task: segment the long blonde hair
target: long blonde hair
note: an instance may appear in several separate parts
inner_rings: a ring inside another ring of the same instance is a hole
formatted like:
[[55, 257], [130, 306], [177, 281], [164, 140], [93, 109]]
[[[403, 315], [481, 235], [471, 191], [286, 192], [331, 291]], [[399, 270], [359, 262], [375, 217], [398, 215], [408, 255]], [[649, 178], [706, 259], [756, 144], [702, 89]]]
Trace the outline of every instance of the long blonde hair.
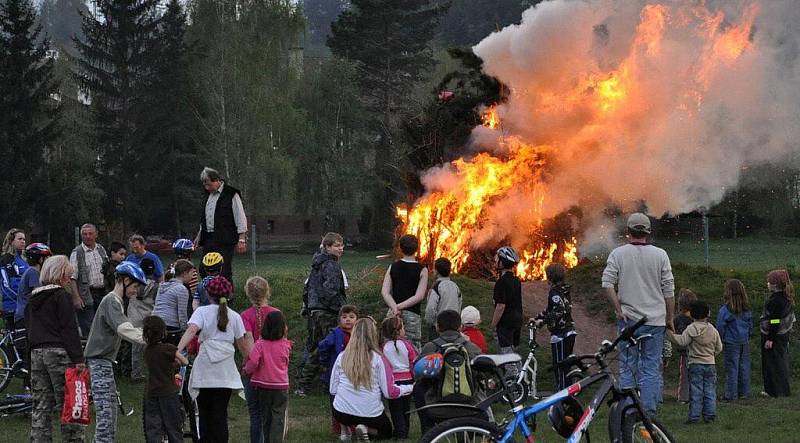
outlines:
[[735, 314], [739, 314], [743, 312], [750, 311], [751, 307], [749, 301], [745, 288], [741, 281], [737, 279], [730, 279], [726, 281], [724, 288], [724, 303], [727, 304], [731, 312]]
[[371, 363], [373, 357], [372, 352], [379, 352], [377, 330], [373, 320], [368, 318], [363, 318], [356, 321], [352, 331], [350, 340], [347, 346], [343, 352], [342, 361], [342, 367], [343, 371], [356, 390], [363, 386], [366, 389], [371, 389], [373, 376]]
[[17, 234], [22, 233], [24, 234], [24, 231], [18, 228], [11, 228], [7, 233], [3, 241], [2, 248], [2, 254], [16, 255], [17, 253], [12, 244]]

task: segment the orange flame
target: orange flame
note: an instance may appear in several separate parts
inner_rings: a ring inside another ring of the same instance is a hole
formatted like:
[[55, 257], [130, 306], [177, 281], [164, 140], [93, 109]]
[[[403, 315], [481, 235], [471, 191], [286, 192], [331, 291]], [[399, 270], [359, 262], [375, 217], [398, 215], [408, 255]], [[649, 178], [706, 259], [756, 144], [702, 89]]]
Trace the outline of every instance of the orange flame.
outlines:
[[497, 105], [492, 105], [485, 109], [482, 114], [482, 125], [491, 129], [497, 129], [500, 125], [500, 118], [497, 109]]

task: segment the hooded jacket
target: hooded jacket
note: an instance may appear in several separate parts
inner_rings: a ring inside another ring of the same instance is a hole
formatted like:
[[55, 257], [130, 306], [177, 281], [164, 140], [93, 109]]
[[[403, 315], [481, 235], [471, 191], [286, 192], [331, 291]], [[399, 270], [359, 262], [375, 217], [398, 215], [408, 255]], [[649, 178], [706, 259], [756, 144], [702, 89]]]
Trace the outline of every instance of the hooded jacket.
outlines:
[[731, 312], [727, 305], [723, 304], [720, 309], [716, 324], [722, 340], [726, 344], [745, 344], [749, 342], [750, 332], [753, 326], [752, 319], [752, 311], [749, 310], [735, 314]]
[[309, 311], [318, 310], [325, 310], [338, 314], [339, 310], [346, 302], [346, 297], [342, 270], [335, 256], [322, 252], [317, 252], [312, 259], [312, 267], [306, 287], [307, 299], [307, 307]]
[[28, 302], [25, 313], [25, 319], [29, 349], [45, 348], [49, 347], [64, 348], [73, 364], [84, 362], [76, 318], [70, 295], [63, 287], [55, 285], [46, 285], [34, 289]]
[[680, 335], [676, 335], [671, 333], [667, 335], [671, 342], [688, 348], [688, 364], [715, 364], [715, 355], [721, 353], [723, 346], [719, 334], [712, 324], [706, 321], [695, 321]]

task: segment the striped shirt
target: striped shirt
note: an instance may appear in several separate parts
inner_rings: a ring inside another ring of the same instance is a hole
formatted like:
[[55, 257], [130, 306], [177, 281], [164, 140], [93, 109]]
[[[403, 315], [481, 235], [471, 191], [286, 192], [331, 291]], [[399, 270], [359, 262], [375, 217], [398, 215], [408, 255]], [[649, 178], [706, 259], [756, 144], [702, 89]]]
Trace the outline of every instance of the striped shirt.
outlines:
[[187, 310], [188, 308], [189, 294], [188, 290], [182, 281], [178, 279], [174, 279], [163, 283], [159, 286], [152, 315], [160, 317], [169, 328], [184, 330], [187, 328], [188, 316]]

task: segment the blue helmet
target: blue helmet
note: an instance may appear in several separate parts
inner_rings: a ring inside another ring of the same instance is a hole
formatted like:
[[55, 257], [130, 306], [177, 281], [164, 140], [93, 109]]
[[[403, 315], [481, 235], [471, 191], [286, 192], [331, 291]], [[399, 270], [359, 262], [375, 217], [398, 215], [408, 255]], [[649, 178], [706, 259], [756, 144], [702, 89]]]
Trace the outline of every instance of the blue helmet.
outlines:
[[116, 276], [126, 276], [134, 280], [143, 285], [146, 284], [146, 280], [145, 275], [143, 271], [140, 266], [132, 262], [128, 261], [124, 261], [115, 267], [115, 272]]
[[188, 239], [184, 238], [180, 238], [175, 241], [172, 246], [175, 254], [187, 253], [194, 250], [194, 245], [192, 241]]
[[414, 378], [417, 380], [422, 379], [438, 377], [442, 369], [444, 359], [442, 353], [434, 353], [423, 356], [416, 361], [413, 367]]

